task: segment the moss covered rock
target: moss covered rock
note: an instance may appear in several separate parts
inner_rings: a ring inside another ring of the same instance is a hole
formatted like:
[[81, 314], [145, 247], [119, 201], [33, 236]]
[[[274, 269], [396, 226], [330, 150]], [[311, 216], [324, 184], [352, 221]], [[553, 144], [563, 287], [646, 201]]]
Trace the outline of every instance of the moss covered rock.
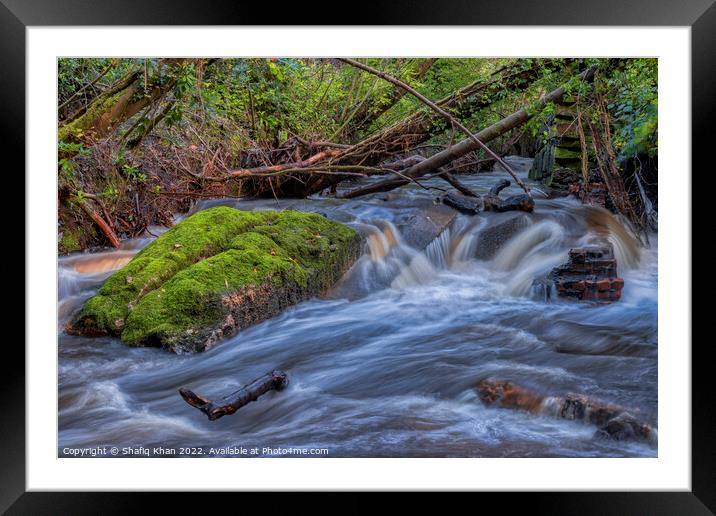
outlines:
[[110, 277], [95, 296], [88, 301], [67, 328], [70, 333], [89, 335], [118, 335], [127, 344], [141, 346], [161, 346], [174, 351], [201, 351], [240, 329], [273, 316], [287, 307], [324, 292], [334, 284], [359, 256], [361, 249], [360, 237], [351, 229], [317, 214], [286, 211], [244, 212], [227, 207], [216, 207], [193, 215], [156, 239], [123, 268]]

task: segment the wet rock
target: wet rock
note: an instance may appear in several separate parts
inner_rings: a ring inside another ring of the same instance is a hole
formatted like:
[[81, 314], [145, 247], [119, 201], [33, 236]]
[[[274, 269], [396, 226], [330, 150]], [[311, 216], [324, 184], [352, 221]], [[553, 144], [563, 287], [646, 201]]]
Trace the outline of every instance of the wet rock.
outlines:
[[479, 235], [474, 257], [481, 260], [487, 260], [493, 258], [497, 251], [515, 235], [529, 224], [529, 218], [525, 215], [521, 213], [507, 213], [505, 214], [494, 214], [492, 220], [489, 221], [489, 225], [482, 229]]
[[563, 195], [568, 193], [569, 185], [581, 179], [581, 171], [575, 167], [580, 166], [582, 162], [578, 161], [575, 163], [571, 163], [569, 168], [555, 164], [550, 177], [546, 183], [550, 187], [550, 191], [554, 194], [559, 194]]
[[517, 385], [509, 381], [487, 379], [479, 381], [475, 388], [481, 401], [487, 405], [548, 415], [566, 420], [581, 421], [599, 427], [596, 436], [618, 440], [633, 439], [655, 442], [657, 437], [656, 429], [631, 415], [625, 408], [618, 405], [601, 402], [580, 394], [569, 394], [562, 396], [545, 396]]
[[544, 400], [544, 397], [536, 393], [520, 387], [509, 381], [504, 381], [482, 380], [477, 384], [476, 388], [481, 401], [487, 405], [496, 405], [503, 408], [518, 409], [533, 412], [538, 412]]
[[[568, 193], [569, 185], [580, 180], [582, 173], [582, 163], [583, 151], [577, 116], [576, 104], [563, 99], [557, 106], [557, 111], [553, 120], [548, 124], [547, 133], [532, 165], [528, 177], [534, 180], [543, 180], [550, 189], [550, 193], [554, 195], [563, 195]], [[587, 127], [582, 126], [588, 167], [594, 164], [595, 159], [591, 150], [591, 135]]]
[[528, 178], [534, 180], [541, 180], [549, 178], [551, 176], [554, 162], [554, 155], [555, 145], [550, 139], [537, 153], [529, 171]]
[[597, 437], [603, 437], [621, 441], [637, 439], [652, 441], [656, 439], [656, 430], [650, 426], [639, 421], [631, 415], [627, 413], [622, 413], [608, 421], [601, 426], [597, 433]]
[[245, 212], [226, 207], [215, 207], [192, 215], [156, 239], [124, 267], [108, 278], [96, 296], [89, 299], [67, 327], [68, 333], [87, 335], [117, 335], [126, 343], [136, 346], [158, 346], [177, 352], [203, 351], [222, 338], [232, 335], [241, 329], [276, 315], [289, 306], [327, 291], [355, 261], [361, 252], [361, 239], [352, 229], [317, 214], [288, 211]]
[[617, 275], [617, 265], [611, 248], [606, 246], [600, 247], [595, 246], [591, 247], [577, 248], [569, 250], [569, 261], [553, 269], [549, 276], [554, 283], [555, 289], [558, 296], [582, 300], [592, 300], [606, 302], [619, 301], [624, 284], [624, 280]]
[[431, 203], [421, 207], [420, 211], [410, 213], [402, 217], [395, 221], [395, 225], [400, 232], [405, 243], [417, 250], [423, 250], [445, 230], [450, 226], [457, 216], [457, 213], [452, 209], [444, 205]]

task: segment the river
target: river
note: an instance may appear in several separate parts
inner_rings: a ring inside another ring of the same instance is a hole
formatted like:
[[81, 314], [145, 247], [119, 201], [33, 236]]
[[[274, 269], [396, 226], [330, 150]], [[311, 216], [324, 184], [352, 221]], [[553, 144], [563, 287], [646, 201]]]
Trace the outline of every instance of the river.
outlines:
[[[601, 232], [590, 221], [590, 211], [571, 198], [545, 199], [537, 191], [535, 213], [458, 215], [449, 228], [422, 251], [410, 247], [410, 219], [428, 207], [437, 193], [412, 185], [393, 192], [350, 200], [319, 197], [306, 200], [220, 200], [199, 202], [194, 211], [222, 203], [245, 209], [296, 209], [316, 211], [354, 226], [367, 237], [366, 252], [337, 287], [324, 298], [306, 301], [267, 321], [247, 329], [198, 355], [175, 355], [155, 348], [130, 348], [114, 338], [89, 338], [66, 335], [61, 328], [74, 311], [101, 286], [102, 281], [151, 241], [151, 237], [124, 242], [121, 250], [60, 257], [58, 276], [58, 455], [67, 455], [67, 448], [102, 446], [164, 448], [203, 447], [205, 455], [227, 455], [226, 447], [259, 448], [261, 456], [278, 455], [277, 448], [324, 449], [329, 457], [655, 457], [657, 444], [596, 437], [594, 425], [483, 405], [473, 387], [484, 378], [508, 379], [547, 395], [578, 393], [626, 407], [652, 425], [657, 427], [657, 235], [650, 235], [650, 248], [630, 249], [616, 231], [609, 233], [625, 283], [622, 300], [608, 305], [547, 299], [532, 288], [532, 281], [566, 259], [569, 248], [592, 242]], [[176, 390], [184, 386], [211, 398], [225, 394], [273, 369], [286, 370], [291, 381], [286, 391], [269, 393], [232, 415], [213, 422], [182, 400]], [[484, 234], [509, 218], [521, 216], [515, 236], [488, 252]], [[459, 177], [469, 187], [484, 193], [505, 173], [489, 172]], [[446, 184], [432, 178], [423, 185], [444, 188]], [[521, 191], [512, 185], [501, 196]], [[526, 176], [526, 162], [519, 173]]]

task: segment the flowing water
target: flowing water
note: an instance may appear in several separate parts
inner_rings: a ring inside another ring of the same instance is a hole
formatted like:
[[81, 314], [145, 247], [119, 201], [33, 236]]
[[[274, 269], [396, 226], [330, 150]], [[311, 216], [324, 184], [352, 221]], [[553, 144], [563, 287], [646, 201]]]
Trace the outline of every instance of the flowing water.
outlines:
[[[627, 407], [641, 419], [657, 427], [657, 237], [652, 235], [650, 249], [637, 249], [624, 227], [612, 216], [569, 199], [537, 199], [535, 212], [459, 216], [423, 250], [410, 247], [410, 220], [431, 207], [435, 194], [412, 185], [398, 191], [350, 201], [322, 198], [299, 201], [218, 200], [200, 203], [194, 210], [225, 203], [244, 209], [289, 208], [316, 211], [350, 224], [367, 237], [365, 254], [326, 298], [306, 301], [265, 322], [249, 328], [200, 355], [175, 355], [155, 348], [130, 348], [113, 338], [70, 337], [60, 329], [75, 309], [98, 289], [104, 279], [152, 239], [129, 241], [118, 251], [59, 259], [59, 455], [67, 455], [69, 448], [104, 446], [129, 447], [153, 454], [153, 447], [203, 447], [203, 454], [232, 455], [226, 448], [259, 448], [259, 455], [280, 455], [278, 448], [324, 449], [331, 457], [469, 457], [492, 456], [574, 457], [657, 456], [656, 444], [598, 438], [592, 425], [536, 414], [483, 406], [473, 387], [482, 378], [510, 380], [548, 396], [575, 392]], [[621, 302], [605, 305], [549, 300], [532, 283], [566, 259], [569, 248], [606, 238], [613, 244], [625, 285]], [[269, 393], [234, 414], [212, 422], [181, 399], [176, 390], [184, 386], [212, 399], [228, 393], [275, 368], [287, 371], [291, 383], [285, 391]], [[482, 193], [505, 174], [487, 173], [462, 177], [462, 181]], [[444, 188], [444, 184], [431, 179], [424, 184]], [[512, 186], [502, 196], [520, 192]]]

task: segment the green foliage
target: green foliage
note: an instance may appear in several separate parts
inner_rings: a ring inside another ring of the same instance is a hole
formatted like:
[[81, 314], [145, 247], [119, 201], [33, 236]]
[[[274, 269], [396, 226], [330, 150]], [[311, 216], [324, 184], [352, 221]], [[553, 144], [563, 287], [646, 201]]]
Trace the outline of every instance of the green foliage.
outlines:
[[67, 142], [60, 140], [58, 143], [58, 169], [60, 177], [67, 179], [74, 177], [76, 168], [75, 157], [82, 157], [90, 155], [92, 152], [81, 143]]
[[66, 154], [83, 156], [87, 156], [92, 152], [81, 143], [65, 142], [61, 140], [58, 143], [58, 150], [60, 154]]
[[608, 107], [616, 125], [614, 144], [619, 153], [619, 158], [623, 160], [641, 153], [654, 157], [658, 151], [658, 60], [654, 58], [629, 59], [624, 66], [616, 70], [607, 80], [605, 86], [607, 96], [610, 100]]
[[125, 175], [130, 179], [140, 182], [145, 182], [147, 178], [145, 174], [140, 172], [139, 167], [125, 163], [122, 166], [122, 170]]
[[[194, 145], [203, 149], [223, 146], [238, 166], [248, 150], [280, 148], [293, 134], [307, 140], [331, 140], [341, 143], [349, 143], [428, 108], [408, 93], [383, 113], [383, 107], [391, 105], [395, 87], [383, 80], [337, 60], [305, 58], [239, 58], [219, 59], [201, 64], [191, 62], [170, 66], [158, 59], [121, 59], [88, 95], [97, 95], [129, 70], [140, 71], [136, 96], [148, 95], [152, 87], [173, 81], [173, 86], [160, 101], [126, 120], [119, 134], [132, 130], [128, 137], [142, 135], [162, 107], [171, 106], [163, 117], [161, 126], [152, 129], [164, 144], [184, 148]], [[518, 88], [492, 88], [489, 93], [490, 105], [464, 117], [463, 122], [471, 129], [479, 130], [524, 107], [533, 116], [524, 129], [531, 139], [545, 140], [551, 137], [547, 129], [555, 114], [555, 106], [549, 104], [543, 109], [537, 109], [538, 99], [558, 86], [564, 86], [567, 95], [576, 98], [587, 98], [594, 86], [578, 79], [579, 71], [595, 64], [600, 70], [597, 83], [606, 96], [614, 123], [614, 142], [621, 159], [639, 153], [656, 154], [658, 146], [657, 107], [657, 59], [532, 59], [439, 58], [419, 81], [414, 77], [425, 58], [362, 58], [363, 62], [406, 82], [430, 99], [438, 100], [474, 82], [489, 83], [499, 77], [496, 73], [507, 66]], [[89, 82], [110, 64], [110, 59], [73, 59], [59, 60], [60, 102]], [[61, 129], [59, 173], [70, 178], [75, 174], [74, 162], [62, 160], [83, 153], [83, 146], [77, 142], [87, 128], [71, 123]], [[133, 182], [146, 182], [146, 177], [121, 151], [112, 159], [116, 169]], [[445, 123], [437, 122], [433, 144], [461, 140], [464, 135], [450, 131]], [[358, 132], [352, 129], [357, 113], [366, 114], [380, 116]], [[535, 81], [522, 77], [519, 72], [536, 67], [541, 68]], [[505, 135], [491, 145], [497, 149], [513, 135]], [[595, 115], [585, 107], [586, 116]], [[115, 101], [110, 95], [105, 103]]]
[[58, 161], [59, 171], [60, 175], [66, 178], [70, 178], [74, 176], [75, 168], [75, 164], [73, 160], [68, 158], [60, 158]]
[[176, 82], [173, 89], [176, 96], [180, 97], [189, 90], [195, 87], [196, 81], [196, 73], [194, 63], [183, 64], [178, 67], [178, 70], [175, 74]]
[[80, 238], [77, 230], [72, 231], [68, 230], [64, 230], [61, 235], [59, 245], [60, 252], [65, 253], [69, 253], [81, 250]]
[[112, 164], [120, 167], [124, 165], [126, 161], [126, 150], [122, 147], [112, 158]]
[[101, 196], [103, 197], [115, 199], [118, 197], [118, 191], [116, 187], [112, 185], [107, 185], [103, 191], [102, 190]]
[[[112, 62], [112, 58], [59, 58], [58, 63], [58, 104], [61, 104], [76, 92], [99, 76]], [[128, 60], [120, 60], [119, 64], [113, 68], [91, 89], [86, 92], [87, 98], [91, 98], [96, 92], [105, 88], [123, 75], [132, 64]]]

